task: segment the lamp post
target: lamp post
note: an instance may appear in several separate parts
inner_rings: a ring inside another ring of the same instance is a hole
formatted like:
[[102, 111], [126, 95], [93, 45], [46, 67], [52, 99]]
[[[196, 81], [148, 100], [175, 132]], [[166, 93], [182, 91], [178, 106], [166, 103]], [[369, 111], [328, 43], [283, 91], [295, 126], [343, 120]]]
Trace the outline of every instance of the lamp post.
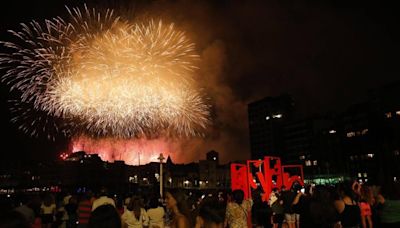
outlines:
[[160, 162], [160, 197], [163, 198], [163, 166], [162, 168], [163, 160], [166, 158], [164, 158], [162, 153], [159, 154], [161, 155], [157, 158]]

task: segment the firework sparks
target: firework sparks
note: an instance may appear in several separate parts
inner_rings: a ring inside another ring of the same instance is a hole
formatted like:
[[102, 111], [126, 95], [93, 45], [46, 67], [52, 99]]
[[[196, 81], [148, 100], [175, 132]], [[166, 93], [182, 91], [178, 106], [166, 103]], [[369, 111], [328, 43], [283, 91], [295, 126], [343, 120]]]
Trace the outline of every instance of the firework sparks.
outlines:
[[[30, 104], [30, 111], [26, 112], [16, 109], [24, 115], [16, 119], [22, 121], [34, 110], [45, 114], [50, 118], [58, 119], [43, 127], [44, 131], [48, 131], [49, 125], [71, 136], [84, 134], [94, 137], [137, 138], [153, 138], [163, 136], [198, 136], [209, 124], [209, 106], [205, 101], [204, 96], [193, 79], [199, 58], [195, 51], [195, 47], [183, 33], [175, 28], [173, 24], [165, 24], [161, 21], [155, 21], [131, 23], [114, 15], [113, 11], [108, 10], [103, 14], [85, 6], [83, 12], [78, 8], [68, 9], [72, 20], [67, 22], [60, 18], [45, 21], [44, 26], [34, 21], [29, 24], [22, 24], [22, 31], [10, 31], [20, 40], [16, 42], [1, 42], [5, 46], [12, 50], [12, 54], [1, 54], [0, 59], [0, 66], [7, 69], [2, 81], [10, 85], [11, 90], [16, 90], [21, 94], [20, 103]], [[34, 129], [34, 123], [22, 128], [35, 136], [40, 129]]]

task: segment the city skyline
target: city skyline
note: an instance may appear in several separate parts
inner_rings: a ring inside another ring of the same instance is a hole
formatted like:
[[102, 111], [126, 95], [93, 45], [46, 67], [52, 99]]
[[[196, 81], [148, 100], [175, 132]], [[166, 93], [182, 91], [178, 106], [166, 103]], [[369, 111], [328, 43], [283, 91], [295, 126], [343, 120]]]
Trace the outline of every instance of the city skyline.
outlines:
[[[138, 2], [133, 11], [139, 15], [144, 12], [163, 18], [167, 18], [186, 30], [195, 43], [202, 60], [200, 71], [201, 82], [213, 105], [214, 123], [205, 139], [190, 140], [183, 145], [190, 153], [174, 155], [180, 157], [185, 156], [182, 162], [201, 159], [210, 150], [219, 151], [222, 162], [250, 158], [247, 122], [247, 104], [267, 96], [276, 96], [286, 92], [292, 95], [299, 113], [306, 115], [342, 110], [350, 105], [364, 100], [369, 89], [376, 88], [395, 81], [397, 74], [395, 54], [399, 49], [394, 27], [397, 16], [391, 6], [377, 5], [362, 2], [352, 3], [341, 2], [313, 3], [306, 1], [291, 3], [254, 1], [243, 3], [238, 1], [215, 3], [207, 2], [173, 1], [153, 1], [149, 3]], [[9, 39], [6, 30], [18, 28], [17, 24], [22, 22], [27, 23], [34, 19], [40, 21], [54, 17], [64, 12], [64, 4], [70, 5], [70, 1], [56, 3], [44, 1], [32, 4], [21, 1], [14, 1], [2, 8], [0, 41]], [[14, 146], [20, 150], [33, 150], [20, 155], [34, 158], [38, 152], [38, 157], [47, 157], [56, 151], [65, 148], [65, 142], [48, 142], [44, 139], [30, 139], [17, 130], [18, 126], [9, 123], [11, 115], [6, 107], [6, 98], [9, 99], [6, 86], [2, 84], [2, 129], [8, 148]], [[113, 4], [126, 1], [87, 1], [90, 6]], [[81, 6], [84, 2], [74, 2], [71, 6]], [[23, 10], [20, 4], [28, 4]], [[199, 155], [192, 151], [200, 151]], [[14, 155], [9, 158], [19, 157]]]

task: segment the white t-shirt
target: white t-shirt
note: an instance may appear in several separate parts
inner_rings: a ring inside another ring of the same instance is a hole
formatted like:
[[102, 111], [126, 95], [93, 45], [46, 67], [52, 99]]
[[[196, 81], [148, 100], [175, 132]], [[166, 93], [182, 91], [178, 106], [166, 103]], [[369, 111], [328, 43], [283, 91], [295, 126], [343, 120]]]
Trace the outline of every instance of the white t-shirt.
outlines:
[[126, 210], [122, 215], [121, 217], [122, 223], [127, 225], [128, 228], [141, 228], [144, 226], [148, 226], [149, 220], [148, 216], [145, 209], [143, 208], [141, 208], [140, 217], [141, 218], [137, 219], [136, 218], [133, 211]]
[[96, 199], [93, 203], [92, 207], [92, 211], [93, 211], [98, 207], [100, 206], [109, 204], [114, 206], [115, 208], [115, 203], [113, 199], [106, 196], [101, 196], [100, 198]]
[[56, 206], [55, 204], [51, 204], [50, 206], [45, 206], [43, 203], [41, 206], [41, 211], [42, 209], [43, 214], [53, 214], [55, 212]]
[[157, 226], [161, 228], [164, 228], [164, 219], [165, 211], [163, 207], [159, 207], [155, 208], [151, 208], [147, 210], [147, 214], [149, 217], [149, 228], [152, 228], [153, 226]]

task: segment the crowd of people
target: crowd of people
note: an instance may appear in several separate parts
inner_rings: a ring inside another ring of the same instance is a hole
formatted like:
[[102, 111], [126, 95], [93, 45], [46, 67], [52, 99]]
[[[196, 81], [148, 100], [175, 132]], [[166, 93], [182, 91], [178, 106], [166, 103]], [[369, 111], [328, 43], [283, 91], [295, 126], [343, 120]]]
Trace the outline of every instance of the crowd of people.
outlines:
[[400, 227], [400, 183], [396, 182], [381, 188], [364, 184], [346, 182], [335, 185], [309, 185], [303, 186], [296, 182], [289, 188], [274, 189], [268, 196], [261, 191], [254, 191], [251, 198], [245, 200], [245, 193], [241, 190], [227, 191], [191, 192], [180, 189], [166, 189], [163, 199], [157, 194], [130, 194], [124, 197], [117, 197], [109, 194], [106, 188], [102, 188], [96, 196], [90, 192], [83, 194], [59, 194], [55, 195], [48, 193], [44, 195], [21, 198], [7, 210], [2, 211], [0, 215], [0, 228], [23, 228], [27, 227], [58, 228], [139, 228], [143, 227], [156, 228], [168, 227], [173, 228], [245, 228], [250, 227], [297, 228], [318, 227], [347, 228]]

